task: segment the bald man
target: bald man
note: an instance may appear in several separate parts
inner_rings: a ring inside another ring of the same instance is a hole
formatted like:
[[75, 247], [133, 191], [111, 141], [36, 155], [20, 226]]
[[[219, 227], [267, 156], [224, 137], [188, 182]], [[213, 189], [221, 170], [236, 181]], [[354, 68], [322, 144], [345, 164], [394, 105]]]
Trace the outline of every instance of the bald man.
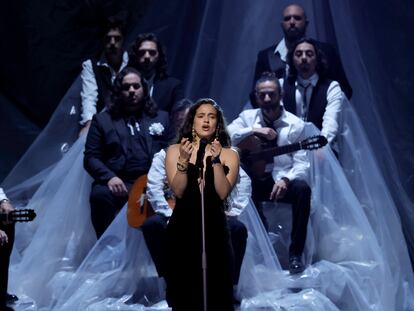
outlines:
[[[284, 8], [282, 15], [282, 19], [280, 23], [284, 36], [280, 42], [265, 49], [259, 52], [257, 58], [254, 81], [257, 81], [263, 72], [275, 72], [278, 78], [285, 78], [288, 72], [287, 55], [297, 41], [305, 36], [308, 24], [306, 13], [302, 6], [295, 4], [291, 4]], [[327, 61], [327, 78], [339, 82], [341, 88], [349, 99], [352, 95], [352, 89], [347, 79], [339, 56], [334, 48], [330, 44], [316, 41], [319, 49], [323, 52]], [[257, 108], [254, 102], [253, 107]]]

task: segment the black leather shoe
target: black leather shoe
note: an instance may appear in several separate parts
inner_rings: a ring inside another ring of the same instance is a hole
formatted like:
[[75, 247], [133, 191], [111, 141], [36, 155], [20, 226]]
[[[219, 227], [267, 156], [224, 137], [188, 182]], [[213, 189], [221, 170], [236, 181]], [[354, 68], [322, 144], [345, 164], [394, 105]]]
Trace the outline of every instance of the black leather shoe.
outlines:
[[292, 274], [297, 274], [303, 272], [305, 269], [305, 267], [302, 262], [301, 257], [302, 256], [291, 256], [289, 259], [289, 273]]
[[16, 295], [7, 293], [6, 296], [6, 302], [7, 304], [11, 304], [15, 303], [18, 299], [18, 297]]

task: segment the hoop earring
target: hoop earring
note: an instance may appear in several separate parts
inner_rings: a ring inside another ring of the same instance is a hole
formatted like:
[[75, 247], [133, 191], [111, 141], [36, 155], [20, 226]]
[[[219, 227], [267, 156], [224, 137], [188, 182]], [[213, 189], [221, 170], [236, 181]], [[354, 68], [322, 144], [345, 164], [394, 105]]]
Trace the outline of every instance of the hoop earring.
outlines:
[[193, 141], [196, 141], [196, 137], [197, 137], [194, 127], [192, 127], [192, 135]]

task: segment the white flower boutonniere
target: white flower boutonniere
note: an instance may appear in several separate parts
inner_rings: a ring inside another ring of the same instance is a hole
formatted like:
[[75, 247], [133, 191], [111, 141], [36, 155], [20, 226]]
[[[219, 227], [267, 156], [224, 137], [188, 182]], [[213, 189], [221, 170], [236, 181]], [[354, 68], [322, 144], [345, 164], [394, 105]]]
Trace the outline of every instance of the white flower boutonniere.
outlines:
[[158, 123], [152, 123], [149, 128], [149, 131], [150, 135], [156, 136], [160, 136], [162, 135], [164, 131], [164, 127], [161, 123], [157, 122]]

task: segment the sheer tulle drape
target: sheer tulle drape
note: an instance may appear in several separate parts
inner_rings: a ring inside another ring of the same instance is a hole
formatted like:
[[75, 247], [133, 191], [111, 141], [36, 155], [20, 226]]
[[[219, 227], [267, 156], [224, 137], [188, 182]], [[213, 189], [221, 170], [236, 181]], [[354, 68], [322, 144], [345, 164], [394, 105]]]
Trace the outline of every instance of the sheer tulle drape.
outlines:
[[[404, 266], [400, 258], [409, 259], [403, 244], [394, 243], [402, 235], [398, 230], [390, 231], [389, 224], [380, 214], [366, 212], [376, 207], [376, 202], [368, 198], [362, 204], [350, 185], [340, 165], [330, 149], [326, 148], [309, 153], [312, 169], [308, 180], [312, 188], [312, 210], [307, 245], [305, 252], [308, 266], [302, 275], [291, 276], [281, 265], [289, 239], [283, 232], [283, 228], [289, 225], [290, 218], [281, 219], [270, 241], [263, 227], [251, 201], [240, 217], [249, 230], [248, 244], [236, 293], [241, 302], [241, 310], [253, 310], [260, 307], [287, 308], [298, 310], [306, 306], [309, 310], [402, 310], [412, 302], [412, 292], [409, 293], [411, 276], [409, 266]], [[84, 137], [81, 137], [51, 172], [34, 195], [28, 206], [37, 210], [39, 215], [35, 222], [19, 232], [16, 246], [19, 256], [13, 260], [11, 289], [23, 298], [16, 310], [33, 310], [34, 305], [40, 310], [114, 310], [118, 308], [146, 307], [155, 304], [162, 309], [167, 307], [164, 300], [164, 282], [157, 275], [140, 230], [130, 228], [126, 223], [125, 207], [98, 242], [94, 246], [95, 236], [89, 217], [88, 195], [91, 181], [82, 167]], [[268, 212], [269, 217], [280, 212], [284, 207], [276, 205]], [[318, 133], [311, 125], [305, 137]], [[363, 171], [355, 165], [356, 175]], [[381, 224], [373, 230], [370, 223]], [[283, 243], [274, 243], [278, 238]]]

